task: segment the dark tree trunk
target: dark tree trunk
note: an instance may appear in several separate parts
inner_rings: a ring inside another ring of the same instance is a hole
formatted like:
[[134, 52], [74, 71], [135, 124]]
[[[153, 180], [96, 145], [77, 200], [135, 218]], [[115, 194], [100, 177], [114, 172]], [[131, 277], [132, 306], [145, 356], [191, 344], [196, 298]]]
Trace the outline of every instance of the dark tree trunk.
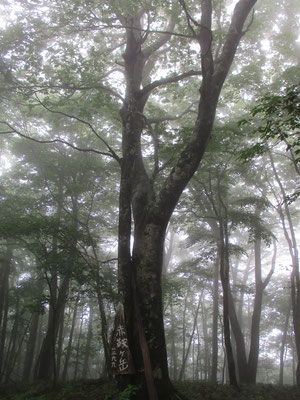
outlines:
[[89, 316], [88, 329], [86, 342], [84, 358], [82, 375], [82, 379], [86, 379], [88, 375], [89, 367], [89, 362], [91, 351], [91, 344], [93, 336], [93, 306], [92, 302], [90, 302], [89, 307]]
[[4, 352], [7, 332], [8, 310], [8, 305], [9, 283], [9, 277], [10, 273], [13, 254], [13, 250], [11, 245], [7, 244], [5, 255], [3, 257], [0, 261], [0, 296], [0, 383], [3, 377], [4, 359]]
[[27, 345], [24, 363], [22, 378], [22, 382], [28, 382], [31, 376], [34, 357], [36, 350], [37, 339], [38, 333], [38, 329], [40, 318], [41, 297], [42, 297], [44, 285], [43, 286], [42, 279], [40, 272], [37, 277], [37, 283], [36, 281], [37, 288], [37, 292], [36, 305], [38, 309], [32, 315], [29, 331], [29, 337]]
[[47, 332], [42, 345], [39, 358], [39, 368], [37, 378], [41, 380], [46, 380], [48, 381], [52, 379], [55, 383], [57, 379], [56, 372], [56, 368], [55, 349], [59, 326], [59, 322], [61, 318], [61, 314], [64, 309], [69, 287], [69, 277], [64, 277], [61, 285], [59, 289], [59, 293], [56, 301], [52, 299], [52, 303], [50, 305]]
[[108, 334], [108, 327], [107, 320], [102, 293], [99, 276], [98, 274], [96, 279], [97, 281], [96, 285], [97, 289], [97, 297], [99, 310], [101, 321], [101, 337], [104, 350], [105, 360], [105, 375], [111, 376], [110, 367], [109, 369], [110, 352]]
[[61, 378], [60, 377], [61, 371], [62, 358], [63, 350], [64, 337], [65, 321], [65, 305], [60, 317], [60, 321], [58, 322], [59, 326], [58, 332], [57, 351], [56, 350], [57, 355], [56, 360], [56, 369], [57, 379]]
[[230, 315], [231, 309], [230, 298], [231, 294], [230, 290], [229, 271], [229, 251], [228, 242], [227, 223], [225, 223], [225, 229], [222, 227], [223, 223], [224, 222], [220, 221], [220, 234], [221, 238], [220, 249], [220, 272], [221, 280], [223, 291], [223, 314], [224, 334], [224, 338], [228, 370], [229, 377], [229, 381], [231, 385], [237, 386], [236, 371], [231, 339], [230, 320]]
[[286, 341], [288, 330], [290, 317], [291, 309], [291, 302], [290, 302], [286, 313], [284, 326], [283, 328], [281, 345], [280, 352], [280, 365], [279, 380], [279, 384], [282, 385], [283, 385], [284, 379], [284, 357], [285, 351]]
[[291, 284], [291, 293], [292, 313], [296, 350], [297, 356], [296, 379], [297, 385], [300, 385], [300, 273], [299, 258], [297, 242], [295, 231], [289, 208], [289, 200], [285, 192], [285, 190], [277, 171], [271, 151], [268, 152], [272, 168], [283, 199], [283, 204], [278, 203], [278, 211], [282, 224], [286, 240], [288, 245], [292, 263]]
[[[255, 244], [255, 293], [250, 336], [250, 351], [247, 359], [245, 341], [239, 320], [238, 320], [232, 295], [230, 292], [230, 320], [235, 339], [236, 347], [236, 353], [238, 368], [240, 382], [255, 384], [257, 371], [259, 351], [260, 324], [263, 298], [263, 293], [271, 278], [275, 268], [276, 251], [275, 240], [274, 243], [274, 253], [270, 270], [264, 281], [262, 280], [261, 271], [261, 238], [256, 235]], [[257, 211], [257, 216], [259, 215], [260, 211]]]
[[4, 367], [3, 369], [5, 377], [5, 383], [8, 383], [10, 381], [10, 377], [14, 367], [14, 363], [16, 355], [18, 343], [19, 330], [20, 320], [20, 300], [19, 295], [17, 290], [16, 292], [16, 301], [15, 310], [14, 321], [11, 333], [10, 334], [10, 339], [7, 348]]
[[171, 376], [173, 380], [177, 380], [178, 369], [177, 364], [177, 355], [175, 339], [176, 335], [176, 329], [177, 329], [173, 308], [173, 304], [171, 299], [170, 309], [171, 329], [171, 351], [170, 355], [171, 371]]
[[198, 315], [201, 303], [202, 297], [202, 293], [201, 296], [199, 296], [198, 304], [197, 305], [194, 316], [193, 328], [189, 338], [188, 345], [185, 351], [184, 352], [184, 356], [183, 360], [182, 365], [179, 376], [179, 380], [182, 380], [184, 377], [184, 372], [186, 368], [187, 361], [190, 351], [194, 335], [196, 330]]
[[[164, 42], [157, 42], [146, 48], [142, 46], [145, 40], [142, 31], [139, 16], [128, 15], [119, 18], [126, 30], [126, 48], [123, 55], [126, 81], [126, 92], [121, 114], [123, 127], [122, 136], [122, 151], [119, 208], [119, 245], [118, 249], [119, 267], [119, 292], [124, 305], [125, 317], [130, 346], [137, 373], [132, 376], [120, 378], [121, 383], [136, 383], [142, 388], [136, 398], [153, 400], [158, 399], [165, 400], [171, 398], [174, 392], [171, 385], [168, 372], [166, 346], [164, 333], [162, 291], [161, 283], [165, 234], [167, 225], [181, 194], [198, 167], [204, 153], [211, 133], [220, 92], [227, 75], [243, 32], [243, 24], [257, 0], [240, 0], [236, 5], [229, 31], [219, 58], [215, 63], [212, 54], [212, 36], [211, 32], [212, 8], [210, 0], [205, 0], [201, 2], [202, 11], [201, 22], [199, 30], [199, 42], [201, 49], [201, 58], [202, 80], [197, 118], [193, 134], [159, 193], [156, 193], [153, 182], [147, 174], [143, 162], [141, 143], [141, 135], [145, 121], [143, 114], [144, 108], [151, 91], [160, 84], [153, 83], [141, 88], [146, 61]], [[146, 344], [139, 341], [144, 332], [148, 352], [144, 352]], [[138, 307], [133, 308], [135, 295], [139, 298]], [[225, 294], [226, 311], [228, 315], [228, 300]], [[146, 353], [150, 354], [151, 370], [147, 358]], [[130, 243], [132, 233], [134, 238], [132, 249]], [[143, 320], [138, 322], [138, 312]], [[134, 226], [130, 225], [133, 217]], [[140, 348], [135, 345], [140, 342]], [[225, 329], [229, 328], [228, 322]]]
[[218, 330], [219, 308], [219, 255], [215, 262], [214, 272], [213, 289], [213, 316], [212, 339], [212, 355], [211, 380], [213, 382], [217, 382], [218, 360]]
[[208, 380], [211, 368], [210, 361], [210, 348], [209, 344], [211, 339], [208, 332], [207, 319], [207, 312], [205, 306], [205, 302], [206, 301], [202, 300], [202, 319], [203, 329], [204, 349], [204, 366], [205, 380]]
[[73, 379], [76, 380], [78, 375], [79, 366], [80, 362], [80, 345], [82, 333], [83, 319], [83, 312], [80, 319], [80, 326], [77, 340], [76, 353], [74, 369], [74, 375]]
[[73, 340], [74, 331], [77, 317], [77, 313], [79, 300], [79, 293], [76, 298], [74, 308], [72, 321], [68, 344], [67, 348], [66, 353], [62, 375], [62, 380], [65, 381], [67, 377], [67, 372], [71, 355]]
[[185, 366], [186, 352], [186, 318], [187, 312], [186, 314], [187, 307], [187, 303], [189, 295], [188, 293], [185, 297], [184, 301], [184, 305], [182, 319], [182, 360], [181, 364], [182, 364], [179, 375], [179, 379], [180, 381], [184, 379]]

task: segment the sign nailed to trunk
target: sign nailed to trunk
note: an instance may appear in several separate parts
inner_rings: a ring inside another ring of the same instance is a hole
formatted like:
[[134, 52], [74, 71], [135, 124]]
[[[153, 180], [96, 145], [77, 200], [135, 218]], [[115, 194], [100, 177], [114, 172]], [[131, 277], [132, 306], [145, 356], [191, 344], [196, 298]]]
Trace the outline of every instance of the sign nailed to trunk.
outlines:
[[134, 374], [135, 370], [133, 364], [132, 357], [130, 352], [126, 330], [124, 317], [123, 306], [119, 304], [115, 318], [114, 327], [111, 338], [111, 355], [110, 366], [112, 374], [118, 375], [123, 374]]

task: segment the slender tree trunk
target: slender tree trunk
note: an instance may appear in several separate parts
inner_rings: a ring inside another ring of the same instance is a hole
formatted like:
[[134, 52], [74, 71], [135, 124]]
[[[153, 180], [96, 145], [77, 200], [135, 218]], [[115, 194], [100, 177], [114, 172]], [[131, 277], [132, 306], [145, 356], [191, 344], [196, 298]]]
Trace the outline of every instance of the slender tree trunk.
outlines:
[[181, 364], [182, 366], [180, 370], [179, 377], [180, 382], [182, 380], [185, 378], [184, 374], [185, 370], [185, 366], [186, 350], [186, 319], [187, 311], [186, 313], [187, 308], [188, 294], [185, 296], [183, 313], [182, 320], [182, 360]]
[[9, 344], [8, 345], [6, 355], [4, 369], [5, 379], [5, 383], [9, 383], [11, 373], [13, 369], [14, 361], [16, 354], [18, 338], [19, 333], [20, 317], [20, 313], [19, 306], [20, 300], [19, 295], [17, 290], [16, 293], [17, 299], [16, 297], [15, 313], [13, 327], [10, 336]]
[[290, 317], [291, 309], [291, 301], [289, 304], [285, 318], [285, 321], [282, 334], [282, 338], [280, 352], [280, 363], [279, 380], [279, 384], [282, 385], [283, 385], [284, 379], [284, 357], [285, 351], [286, 341], [288, 330]]
[[9, 277], [11, 268], [11, 264], [13, 255], [13, 251], [12, 246], [8, 243], [6, 248], [6, 252], [0, 264], [1, 268], [0, 271], [1, 275], [0, 286], [0, 383], [3, 378], [4, 358], [4, 354], [6, 338], [7, 333], [8, 311], [9, 305], [8, 301], [9, 287]]
[[210, 338], [208, 334], [207, 317], [207, 312], [205, 306], [205, 302], [206, 301], [202, 300], [202, 322], [203, 328], [204, 348], [204, 362], [205, 380], [209, 380], [209, 374], [211, 369], [210, 362], [210, 356], [209, 358], [210, 352], [210, 348], [209, 346]]
[[[290, 254], [292, 262], [291, 285], [292, 313], [297, 358], [296, 379], [297, 385], [300, 385], [300, 277], [299, 258], [297, 241], [294, 227], [288, 204], [288, 198], [276, 168], [271, 151], [268, 151], [272, 168], [275, 178], [280, 190], [283, 200], [283, 206], [278, 203], [278, 210], [286, 240], [288, 244]], [[287, 221], [288, 228], [286, 225]]]
[[[261, 243], [262, 241], [260, 235], [256, 233], [255, 246], [255, 295], [253, 311], [252, 317], [251, 332], [251, 339], [249, 355], [248, 360], [248, 383], [256, 383], [256, 378], [258, 362], [259, 352], [260, 326], [261, 315], [262, 309], [263, 293], [271, 278], [275, 269], [276, 253], [276, 243], [273, 239], [274, 250], [271, 267], [269, 272], [267, 276], [263, 282], [261, 274], [262, 269], [261, 262]], [[260, 210], [258, 208], [257, 215], [260, 215]]]
[[[187, 347], [186, 351], [184, 352], [184, 356], [181, 369], [180, 371], [179, 378], [180, 382], [184, 377], [184, 375], [186, 367], [187, 360], [190, 352], [191, 346], [195, 332], [197, 324], [197, 320], [200, 307], [202, 298], [202, 297], [203, 292], [199, 297], [198, 303], [196, 309], [194, 316], [194, 319], [192, 332], [189, 338], [188, 346]], [[184, 315], [186, 314], [185, 312]]]
[[245, 270], [244, 269], [241, 285], [242, 285], [242, 289], [241, 289], [238, 303], [237, 314], [238, 321], [242, 330], [243, 330], [243, 309], [245, 304], [244, 303], [245, 288], [246, 288], [249, 277], [250, 272], [250, 268], [252, 260], [252, 253], [250, 253], [248, 259]]
[[62, 380], [66, 382], [67, 377], [67, 373], [70, 359], [72, 350], [73, 339], [74, 331], [76, 323], [78, 306], [79, 302], [79, 293], [76, 298], [74, 308], [72, 322], [67, 349], [65, 358], [63, 371], [62, 374]]
[[59, 380], [61, 369], [61, 364], [63, 349], [64, 338], [65, 318], [65, 306], [64, 304], [64, 308], [61, 314], [60, 319], [58, 323], [59, 324], [58, 335], [57, 351], [56, 364], [57, 377]]
[[221, 219], [220, 224], [220, 234], [221, 238], [220, 251], [220, 273], [223, 290], [223, 313], [224, 335], [225, 346], [229, 377], [229, 381], [231, 385], [237, 386], [236, 370], [235, 366], [235, 362], [233, 352], [231, 339], [230, 324], [230, 298], [229, 265], [229, 250], [228, 243], [227, 222], [225, 222], [225, 226], [223, 228], [223, 223]]
[[[32, 315], [29, 332], [29, 337], [27, 345], [24, 363], [22, 378], [22, 382], [27, 382], [30, 380], [32, 369], [34, 357], [35, 356], [38, 332], [38, 328], [40, 319], [40, 311], [38, 308]], [[41, 306], [41, 299], [43, 292], [44, 286], [42, 281], [42, 277], [40, 273], [38, 273], [37, 278], [37, 294], [36, 305], [39, 309]]]
[[78, 336], [77, 340], [76, 353], [74, 371], [74, 380], [78, 379], [77, 378], [79, 366], [80, 352], [80, 345], [82, 333], [83, 319], [83, 313], [81, 316], [80, 323], [80, 327]]
[[212, 339], [212, 360], [211, 375], [210, 380], [213, 382], [217, 382], [218, 360], [218, 331], [219, 309], [219, 274], [220, 262], [219, 255], [217, 255], [214, 268], [213, 291], [213, 316]]
[[93, 310], [94, 306], [92, 302], [90, 300], [89, 307], [89, 316], [88, 329], [86, 342], [84, 358], [82, 375], [82, 379], [86, 379], [88, 375], [89, 366], [89, 362], [91, 351], [91, 344], [93, 336]]
[[176, 329], [177, 329], [173, 308], [173, 304], [171, 300], [170, 308], [171, 328], [171, 354], [170, 356], [172, 368], [171, 375], [173, 379], [173, 380], [177, 380], [178, 367], [177, 366], [177, 347], [175, 341], [176, 333]]
[[107, 320], [102, 292], [101, 288], [100, 283], [99, 275], [97, 275], [97, 298], [101, 321], [101, 335], [105, 358], [105, 367], [106, 373], [111, 379], [111, 374], [109, 366], [110, 354], [109, 342], [108, 337], [108, 327]]

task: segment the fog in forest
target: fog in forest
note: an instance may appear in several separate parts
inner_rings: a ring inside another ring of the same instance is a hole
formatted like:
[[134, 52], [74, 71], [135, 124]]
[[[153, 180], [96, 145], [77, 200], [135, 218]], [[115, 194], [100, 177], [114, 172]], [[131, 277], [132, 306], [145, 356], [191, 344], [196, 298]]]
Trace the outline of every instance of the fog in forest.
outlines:
[[[205, 387], [257, 387], [262, 384], [279, 385], [283, 391], [278, 399], [297, 399], [288, 390], [300, 388], [300, 269], [299, 265], [300, 219], [299, 211], [300, 139], [300, 0], [184, 0], [61, 1], [7, 0], [0, 3], [0, 386], [0, 399], [18, 399], [24, 397], [6, 397], [10, 387], [43, 382], [50, 387], [79, 382], [105, 382], [108, 388], [99, 394], [56, 394], [48, 399], [138, 399], [153, 400], [227, 398], [232, 397], [206, 397]], [[186, 383], [203, 385], [192, 394]], [[264, 393], [253, 392], [253, 398], [265, 399]]]

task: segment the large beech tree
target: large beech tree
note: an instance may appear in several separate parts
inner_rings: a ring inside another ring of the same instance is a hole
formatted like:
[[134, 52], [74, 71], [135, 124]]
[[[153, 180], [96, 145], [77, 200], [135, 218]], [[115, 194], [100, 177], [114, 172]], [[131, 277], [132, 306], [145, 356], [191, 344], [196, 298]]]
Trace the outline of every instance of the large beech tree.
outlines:
[[[19, 30], [7, 30], [8, 34], [3, 35], [3, 51], [0, 66], [3, 79], [3, 91], [17, 89], [18, 96], [25, 91], [26, 99], [32, 95], [31, 109], [38, 107], [45, 112], [55, 112], [57, 118], [70, 117], [73, 124], [68, 130], [74, 130], [80, 124], [94, 134], [103, 148], [91, 151], [114, 158], [120, 167], [119, 227], [118, 248], [120, 298], [124, 305], [126, 326], [136, 373], [120, 379], [120, 383], [141, 384], [138, 399], [172, 399], [174, 394], [169, 378], [164, 332], [161, 281], [165, 232], [173, 211], [185, 187], [197, 169], [205, 151], [211, 132], [221, 90], [231, 66], [240, 41], [251, 25], [251, 12], [257, 0], [240, 0], [236, 2], [230, 21], [226, 18], [219, 36], [214, 34], [215, 26], [220, 26], [222, 19], [215, 20], [212, 0], [192, 1], [155, 1], [150, 3], [139, 1], [106, 2], [89, 0], [83, 2], [73, 1], [66, 3], [46, 0], [39, 3], [33, 1], [21, 6], [27, 10], [27, 22], [22, 17], [14, 24]], [[196, 120], [192, 132], [185, 138], [183, 147], [167, 177], [166, 171], [158, 161], [158, 137], [153, 133], [154, 142], [153, 149], [154, 169], [153, 174], [149, 174], [148, 153], [143, 150], [142, 141], [146, 130], [151, 130], [151, 124], [157, 121], [147, 108], [151, 95], [171, 84], [189, 79], [194, 76], [199, 76], [199, 94]], [[177, 37], [185, 41], [187, 50], [197, 48], [192, 69], [178, 70], [165, 68], [166, 77], [160, 78], [160, 73], [155, 73], [159, 57], [169, 52], [174, 64], [179, 53], [174, 52], [172, 40]], [[96, 128], [97, 118], [108, 119], [120, 105], [121, 127], [121, 146], [114, 148], [112, 137], [104, 134], [105, 122], [100, 135]], [[29, 128], [11, 119], [1, 121], [2, 133], [16, 133], [29, 137], [36, 130], [37, 120]], [[66, 135], [53, 139], [45, 138], [44, 126], [42, 138], [35, 135], [34, 140], [45, 142], [68, 142], [71, 146], [85, 151], [90, 149], [84, 146], [84, 136], [77, 135], [68, 141]], [[117, 49], [121, 49], [123, 59], [109, 65], [109, 59], [114, 59]], [[111, 77], [112, 71], [122, 73], [123, 79], [117, 74], [118, 86]], [[55, 130], [65, 132], [68, 128], [64, 121]], [[61, 45], [60, 38], [66, 36], [75, 38]], [[97, 105], [95, 91], [98, 95], [100, 117], [96, 114]], [[103, 104], [106, 100], [111, 106], [108, 113]], [[225, 11], [226, 1], [220, 3]], [[77, 52], [73, 50], [76, 46], [81, 50]], [[111, 70], [102, 67], [106, 63]], [[105, 46], [111, 50], [105, 53]], [[12, 57], [12, 51], [18, 54]]]
[[[170, 398], [170, 386], [168, 373], [166, 348], [164, 336], [161, 282], [164, 237], [169, 220], [182, 192], [198, 167], [210, 136], [220, 93], [234, 57], [238, 44], [244, 33], [244, 23], [256, 1], [250, 0], [241, 0], [236, 5], [229, 30], [218, 58], [214, 59], [212, 51], [213, 38], [212, 31], [212, 2], [204, 0], [201, 3], [201, 20], [198, 22], [193, 19], [183, 4], [192, 34], [199, 41], [202, 77], [197, 117], [192, 134], [186, 146], [181, 153], [175, 165], [159, 191], [155, 191], [154, 183], [148, 175], [143, 160], [141, 145], [141, 136], [144, 126], [143, 111], [151, 90], [166, 81], [157, 81], [142, 87], [143, 72], [149, 58], [160, 43], [147, 48], [144, 42], [145, 37], [141, 28], [141, 15], [132, 15], [120, 18], [126, 30], [126, 49], [123, 55], [126, 81], [126, 97], [121, 111], [122, 121], [122, 145], [123, 155], [121, 165], [120, 200], [119, 207], [119, 267], [121, 282], [120, 288], [124, 293], [125, 312], [131, 345], [136, 336], [136, 321], [132, 307], [133, 302], [132, 279], [134, 279], [139, 297], [139, 306], [143, 320], [143, 327], [150, 352], [152, 370], [158, 394], [156, 398], [165, 399]], [[138, 370], [143, 370], [143, 364], [139, 349], [132, 346], [134, 359]], [[134, 235], [132, 252], [130, 243], [132, 230]]]

